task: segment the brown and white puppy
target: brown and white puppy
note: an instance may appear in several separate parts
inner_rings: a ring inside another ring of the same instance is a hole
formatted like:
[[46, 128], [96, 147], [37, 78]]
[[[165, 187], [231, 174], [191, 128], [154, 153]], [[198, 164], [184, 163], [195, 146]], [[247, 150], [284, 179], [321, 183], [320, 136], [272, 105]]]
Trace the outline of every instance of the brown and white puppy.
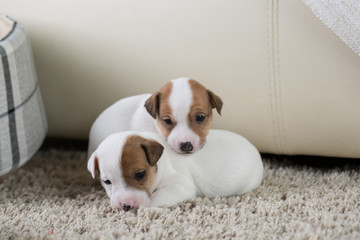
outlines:
[[203, 147], [205, 143], [212, 119], [212, 109], [216, 109], [220, 115], [223, 104], [221, 98], [196, 81], [188, 78], [178, 78], [167, 83], [159, 90], [153, 94], [144, 94], [131, 97], [120, 100], [109, 107], [96, 119], [90, 131], [89, 154], [91, 154], [100, 143], [103, 140], [110, 134], [123, 131], [142, 131], [159, 132], [171, 147], [179, 153], [194, 153]]
[[187, 156], [177, 153], [170, 148], [158, 133], [144, 132], [133, 132], [129, 131], [113, 134], [107, 137], [92, 154], [88, 162], [88, 169], [94, 178], [97, 170], [100, 174], [101, 182], [107, 193], [113, 206], [127, 210], [141, 206], [170, 206], [187, 199], [197, 196], [227, 196], [246, 193], [259, 186], [263, 175], [263, 164], [259, 153], [255, 147], [243, 137], [231, 132], [220, 130], [210, 130], [207, 143], [202, 149], [191, 155]]

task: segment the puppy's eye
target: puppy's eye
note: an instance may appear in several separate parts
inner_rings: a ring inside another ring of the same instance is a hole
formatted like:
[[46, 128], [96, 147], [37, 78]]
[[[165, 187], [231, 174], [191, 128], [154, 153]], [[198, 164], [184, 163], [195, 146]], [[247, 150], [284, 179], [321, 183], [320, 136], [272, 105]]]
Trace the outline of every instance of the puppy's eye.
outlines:
[[144, 177], [146, 173], [146, 171], [140, 171], [136, 173], [135, 174], [135, 178], [138, 182], [139, 181], [144, 178]]
[[203, 115], [196, 115], [196, 117], [195, 118], [197, 122], [203, 122], [204, 121], [206, 117]]
[[172, 123], [172, 120], [167, 118], [168, 119], [163, 119], [163, 122], [169, 125], [173, 124]]
[[104, 180], [104, 182], [106, 185], [110, 185], [111, 183], [111, 181], [109, 180]]

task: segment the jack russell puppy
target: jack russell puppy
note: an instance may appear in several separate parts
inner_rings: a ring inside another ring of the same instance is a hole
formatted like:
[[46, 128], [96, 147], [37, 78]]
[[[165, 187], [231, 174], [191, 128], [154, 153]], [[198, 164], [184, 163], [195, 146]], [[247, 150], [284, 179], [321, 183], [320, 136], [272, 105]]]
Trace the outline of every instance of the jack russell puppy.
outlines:
[[169, 147], [162, 137], [158, 133], [144, 132], [134, 132], [130, 131], [117, 133], [108, 136], [91, 155], [87, 167], [93, 178], [99, 172], [101, 183], [110, 198], [111, 204], [116, 207], [128, 210], [142, 206], [171, 206], [182, 201], [199, 196], [207, 196], [211, 197], [243, 194], [256, 188], [261, 184], [263, 173], [263, 164], [259, 153], [255, 147], [242, 136], [228, 131], [220, 130], [210, 130], [206, 145], [200, 150], [190, 155], [179, 154]]
[[95, 121], [90, 131], [88, 157], [95, 150], [102, 140], [112, 133], [124, 131], [139, 131], [156, 132], [160, 133], [167, 142], [176, 152], [189, 154], [196, 152], [204, 146], [212, 118], [212, 109], [215, 108], [220, 115], [223, 104], [221, 98], [196, 81], [188, 78], [179, 78], [171, 81], [166, 84], [159, 90], [153, 94], [146, 94], [129, 97], [118, 101], [106, 109]]

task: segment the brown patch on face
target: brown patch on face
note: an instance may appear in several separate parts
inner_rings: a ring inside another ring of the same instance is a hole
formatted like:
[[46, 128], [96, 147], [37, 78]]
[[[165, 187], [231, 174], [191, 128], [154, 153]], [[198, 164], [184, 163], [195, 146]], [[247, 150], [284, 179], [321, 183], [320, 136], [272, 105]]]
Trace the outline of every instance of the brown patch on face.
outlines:
[[156, 174], [156, 164], [162, 154], [163, 150], [163, 146], [154, 140], [146, 139], [136, 135], [132, 135], [127, 137], [123, 147], [123, 150], [120, 161], [120, 165], [122, 169], [123, 174], [123, 178], [126, 184], [131, 187], [139, 190], [146, 191], [149, 196], [151, 196], [152, 190], [154, 185]]
[[201, 84], [194, 80], [189, 80], [189, 84], [193, 94], [193, 99], [191, 108], [188, 116], [188, 120], [190, 128], [200, 137], [201, 147], [205, 144], [206, 139], [212, 120], [212, 109], [216, 108], [219, 114], [221, 113], [222, 103], [222, 99], [209, 90], [208, 90]]
[[145, 103], [145, 107], [152, 117], [156, 119], [159, 128], [163, 136], [167, 139], [172, 129], [176, 126], [176, 122], [172, 114], [172, 110], [169, 103], [169, 100], [173, 85], [172, 82], [168, 82], [158, 91], [153, 94]]

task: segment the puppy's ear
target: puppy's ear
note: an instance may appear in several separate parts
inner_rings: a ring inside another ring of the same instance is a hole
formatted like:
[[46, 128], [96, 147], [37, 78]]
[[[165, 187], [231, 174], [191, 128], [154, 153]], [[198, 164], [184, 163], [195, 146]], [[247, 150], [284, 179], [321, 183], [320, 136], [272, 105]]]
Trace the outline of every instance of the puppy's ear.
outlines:
[[160, 158], [163, 152], [164, 148], [161, 144], [154, 140], [150, 140], [146, 139], [141, 145], [141, 146], [145, 153], [148, 163], [152, 166], [156, 165], [157, 162]]
[[96, 157], [96, 152], [94, 152], [89, 159], [88, 162], [87, 166], [88, 170], [91, 174], [94, 179], [95, 177], [96, 171], [99, 171], [98, 160], [97, 155]]
[[160, 101], [160, 92], [156, 92], [146, 100], [145, 105], [144, 105], [146, 109], [155, 120], [159, 113]]
[[209, 90], [207, 90], [209, 98], [210, 106], [211, 104], [212, 108], [216, 108], [216, 109], [220, 116], [221, 114], [221, 108], [222, 110], [223, 103], [220, 97], [216, 95], [216, 94]]

